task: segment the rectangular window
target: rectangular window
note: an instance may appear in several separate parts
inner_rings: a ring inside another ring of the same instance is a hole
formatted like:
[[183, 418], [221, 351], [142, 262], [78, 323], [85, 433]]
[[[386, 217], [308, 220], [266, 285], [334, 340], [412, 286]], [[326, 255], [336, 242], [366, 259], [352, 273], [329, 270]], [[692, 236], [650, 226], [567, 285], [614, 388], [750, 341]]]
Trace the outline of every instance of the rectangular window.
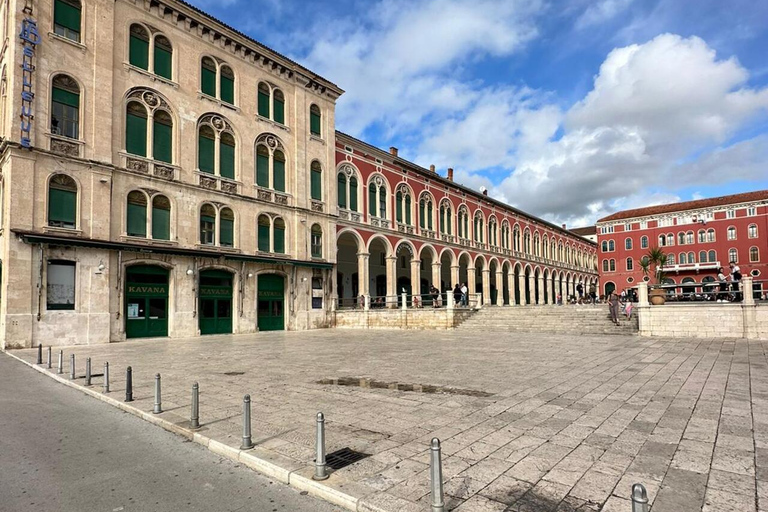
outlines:
[[312, 135], [321, 136], [321, 116], [315, 113], [310, 113], [310, 131]]
[[129, 202], [127, 206], [127, 235], [141, 237], [146, 237], [146, 205], [140, 204], [134, 204]]
[[631, 231], [632, 226], [631, 223], [625, 223], [624, 226], [624, 231]]
[[54, 188], [50, 188], [49, 193], [49, 202], [48, 206], [49, 210], [48, 221], [49, 226], [75, 229], [76, 225], [76, 200], [77, 196], [76, 192], [68, 190], [62, 190]]
[[274, 190], [281, 192], [285, 192], [285, 162], [274, 158], [273, 163], [274, 169], [273, 182], [273, 186]]
[[641, 221], [640, 224], [640, 229], [647, 229], [648, 225], [647, 221]]
[[311, 198], [315, 200], [322, 200], [321, 179], [322, 172], [317, 171], [313, 170], [311, 173]]
[[149, 65], [148, 59], [149, 55], [149, 41], [136, 35], [132, 34], [130, 37], [129, 48], [129, 60], [130, 64], [148, 71]]
[[280, 254], [285, 254], [285, 229], [276, 226], [274, 229], [274, 252]]
[[153, 158], [161, 162], [172, 163], [172, 126], [160, 122], [156, 120], [153, 123]]
[[749, 207], [747, 210], [747, 216], [755, 216], [757, 215], [756, 211], [756, 207]]
[[215, 240], [215, 220], [213, 217], [202, 215], [200, 223], [200, 241], [202, 245], [213, 245]]
[[172, 52], [159, 46], [156, 40], [154, 51], [154, 70], [155, 74], [169, 80], [172, 80]]
[[322, 309], [323, 305], [323, 277], [312, 277], [312, 309]]
[[221, 97], [220, 99], [224, 102], [234, 105], [234, 81], [231, 77], [222, 76], [220, 83], [220, 91]]
[[232, 219], [228, 219], [220, 218], [220, 246], [228, 247], [232, 247], [234, 244], [234, 222]]
[[75, 310], [75, 274], [76, 266], [75, 262], [59, 260], [49, 260], [47, 268], [47, 284], [46, 288], [47, 306], [47, 310]]
[[199, 138], [199, 144], [198, 149], [199, 153], [198, 157], [199, 169], [202, 172], [213, 174], [215, 171], [215, 142], [213, 139], [200, 135]]
[[316, 258], [322, 258], [322, 234], [313, 232], [311, 235], [311, 257]]
[[257, 167], [256, 177], [257, 185], [265, 188], [269, 186], [269, 156], [258, 154], [257, 157], [256, 167]]
[[147, 155], [147, 118], [128, 113], [126, 121], [126, 151], [131, 154], [146, 157]]
[[79, 94], [55, 87], [52, 89], [52, 104], [51, 133], [62, 135], [74, 139], [78, 139], [79, 135]]
[[220, 175], [225, 178], [234, 179], [235, 175], [235, 147], [221, 142], [220, 147]]
[[80, 42], [81, 20], [81, 8], [77, 5], [65, 0], [55, 0], [54, 5], [54, 32], [73, 41]]
[[158, 240], [170, 240], [170, 210], [161, 208], [152, 208], [152, 238]]
[[258, 250], [261, 252], [270, 252], [270, 227], [268, 224], [264, 225], [259, 224], [258, 229]]
[[726, 213], [726, 218], [731, 219], [736, 217], [736, 211], [733, 209], [729, 209]]
[[270, 98], [269, 94], [263, 91], [258, 91], [258, 115], [266, 118], [270, 118]]

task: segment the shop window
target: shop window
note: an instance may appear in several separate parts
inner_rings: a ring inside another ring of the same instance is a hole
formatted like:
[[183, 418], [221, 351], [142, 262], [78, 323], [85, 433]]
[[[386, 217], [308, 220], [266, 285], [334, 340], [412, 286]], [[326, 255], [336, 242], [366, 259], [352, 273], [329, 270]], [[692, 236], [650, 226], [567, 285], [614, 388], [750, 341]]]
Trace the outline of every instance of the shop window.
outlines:
[[75, 279], [76, 263], [73, 261], [59, 260], [48, 260], [47, 271], [46, 296], [47, 306], [47, 310], [75, 310]]

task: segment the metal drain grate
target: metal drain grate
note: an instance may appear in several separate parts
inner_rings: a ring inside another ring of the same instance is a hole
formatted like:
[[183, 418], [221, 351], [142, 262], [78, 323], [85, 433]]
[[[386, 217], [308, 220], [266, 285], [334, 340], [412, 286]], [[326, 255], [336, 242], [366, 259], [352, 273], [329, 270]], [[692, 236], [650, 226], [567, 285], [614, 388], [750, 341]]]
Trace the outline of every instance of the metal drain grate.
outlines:
[[329, 467], [335, 470], [343, 468], [371, 456], [368, 454], [355, 451], [347, 447], [326, 455], [326, 462]]

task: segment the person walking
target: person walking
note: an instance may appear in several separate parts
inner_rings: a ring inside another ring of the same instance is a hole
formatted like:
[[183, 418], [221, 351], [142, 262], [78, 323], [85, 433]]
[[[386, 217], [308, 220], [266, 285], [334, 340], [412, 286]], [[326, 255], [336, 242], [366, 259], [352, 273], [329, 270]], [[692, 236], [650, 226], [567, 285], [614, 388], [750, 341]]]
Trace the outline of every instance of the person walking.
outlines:
[[468, 288], [466, 283], [467, 282], [463, 283], [460, 290], [461, 290], [461, 304], [464, 306], [468, 306]]
[[718, 268], [718, 273], [717, 278], [719, 282], [719, 292], [717, 295], [717, 302], [719, 303], [726, 302], [728, 284], [722, 267]]
[[581, 304], [583, 300], [583, 287], [581, 283], [578, 283], [576, 287], [576, 290], [578, 294], [578, 303]]
[[615, 325], [619, 325], [618, 314], [620, 306], [619, 303], [619, 297], [615, 290], [611, 292], [611, 293], [608, 299], [609, 310], [610, 314], [612, 320]]
[[595, 284], [591, 284], [589, 290], [589, 296], [592, 304], [595, 305], [597, 296], [596, 292], [596, 288]]
[[732, 260], [729, 265], [732, 290], [734, 294], [734, 302], [741, 302], [742, 299], [741, 286], [742, 275], [740, 271], [740, 267]]
[[462, 292], [459, 284], [457, 283], [454, 288], [453, 291], [454, 304], [457, 305], [461, 305], [462, 299]]

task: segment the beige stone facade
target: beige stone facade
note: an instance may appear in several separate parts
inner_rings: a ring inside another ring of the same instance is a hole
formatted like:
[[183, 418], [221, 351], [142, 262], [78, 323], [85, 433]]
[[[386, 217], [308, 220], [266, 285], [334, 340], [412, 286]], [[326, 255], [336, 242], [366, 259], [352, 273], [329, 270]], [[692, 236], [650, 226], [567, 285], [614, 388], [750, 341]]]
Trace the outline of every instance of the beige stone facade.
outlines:
[[[336, 257], [333, 202], [335, 134], [334, 103], [343, 90], [183, 3], [174, 1], [82, 0], [79, 42], [55, 25], [58, 0], [7, 0], [2, 3], [3, 30], [2, 87], [0, 174], [2, 186], [0, 337], [4, 348], [33, 346], [37, 344], [91, 344], [123, 340], [126, 336], [126, 314], [137, 314], [126, 307], [126, 275], [132, 265], [141, 264], [167, 270], [167, 337], [184, 337], [200, 334], [200, 274], [211, 268], [231, 272], [231, 332], [248, 333], [258, 329], [258, 282], [268, 273], [284, 278], [283, 315], [286, 330], [330, 326], [331, 271]], [[128, 152], [127, 109], [131, 101], [147, 110], [147, 146], [157, 145], [153, 115], [163, 109], [171, 118], [169, 162]], [[222, 177], [223, 161], [217, 145], [215, 172], [200, 172], [199, 127], [206, 123], [220, 134], [228, 131], [234, 139], [234, 177]], [[77, 135], [66, 137], [52, 123], [54, 77], [65, 75], [79, 95]], [[51, 222], [50, 183], [54, 175], [68, 175], [76, 185], [74, 226], [63, 226]], [[50, 309], [52, 261], [74, 262], [74, 305], [64, 310]], [[285, 155], [285, 187], [255, 185], [257, 143]], [[146, 200], [147, 235], [128, 236], [127, 197], [137, 190]], [[149, 70], [129, 63], [130, 26], [141, 26], [149, 35]], [[258, 250], [258, 216], [284, 223], [284, 249], [278, 251], [275, 231], [270, 234], [276, 247]], [[284, 97], [284, 120], [274, 121], [275, 104], [267, 117], [258, 115], [257, 88], [264, 83], [272, 96], [278, 89]], [[170, 80], [153, 72], [153, 44], [162, 35], [172, 46]], [[152, 239], [153, 199], [162, 196], [170, 205], [167, 239]], [[203, 93], [201, 64], [206, 56], [217, 64], [216, 94]], [[200, 233], [204, 205], [215, 211], [215, 233], [207, 244]], [[314, 161], [321, 167], [320, 199], [310, 199], [310, 167]], [[232, 103], [223, 98], [225, 66], [235, 75]], [[36, 23], [35, 45], [18, 37], [27, 19]], [[314, 105], [320, 112], [320, 135], [310, 133], [310, 108]], [[232, 214], [232, 244], [224, 244], [222, 217]], [[28, 50], [34, 71], [23, 72], [25, 46]], [[313, 227], [321, 235], [319, 248], [310, 235]], [[31, 102], [21, 101], [25, 89], [35, 95]], [[63, 1], [70, 8], [79, 2]]]

